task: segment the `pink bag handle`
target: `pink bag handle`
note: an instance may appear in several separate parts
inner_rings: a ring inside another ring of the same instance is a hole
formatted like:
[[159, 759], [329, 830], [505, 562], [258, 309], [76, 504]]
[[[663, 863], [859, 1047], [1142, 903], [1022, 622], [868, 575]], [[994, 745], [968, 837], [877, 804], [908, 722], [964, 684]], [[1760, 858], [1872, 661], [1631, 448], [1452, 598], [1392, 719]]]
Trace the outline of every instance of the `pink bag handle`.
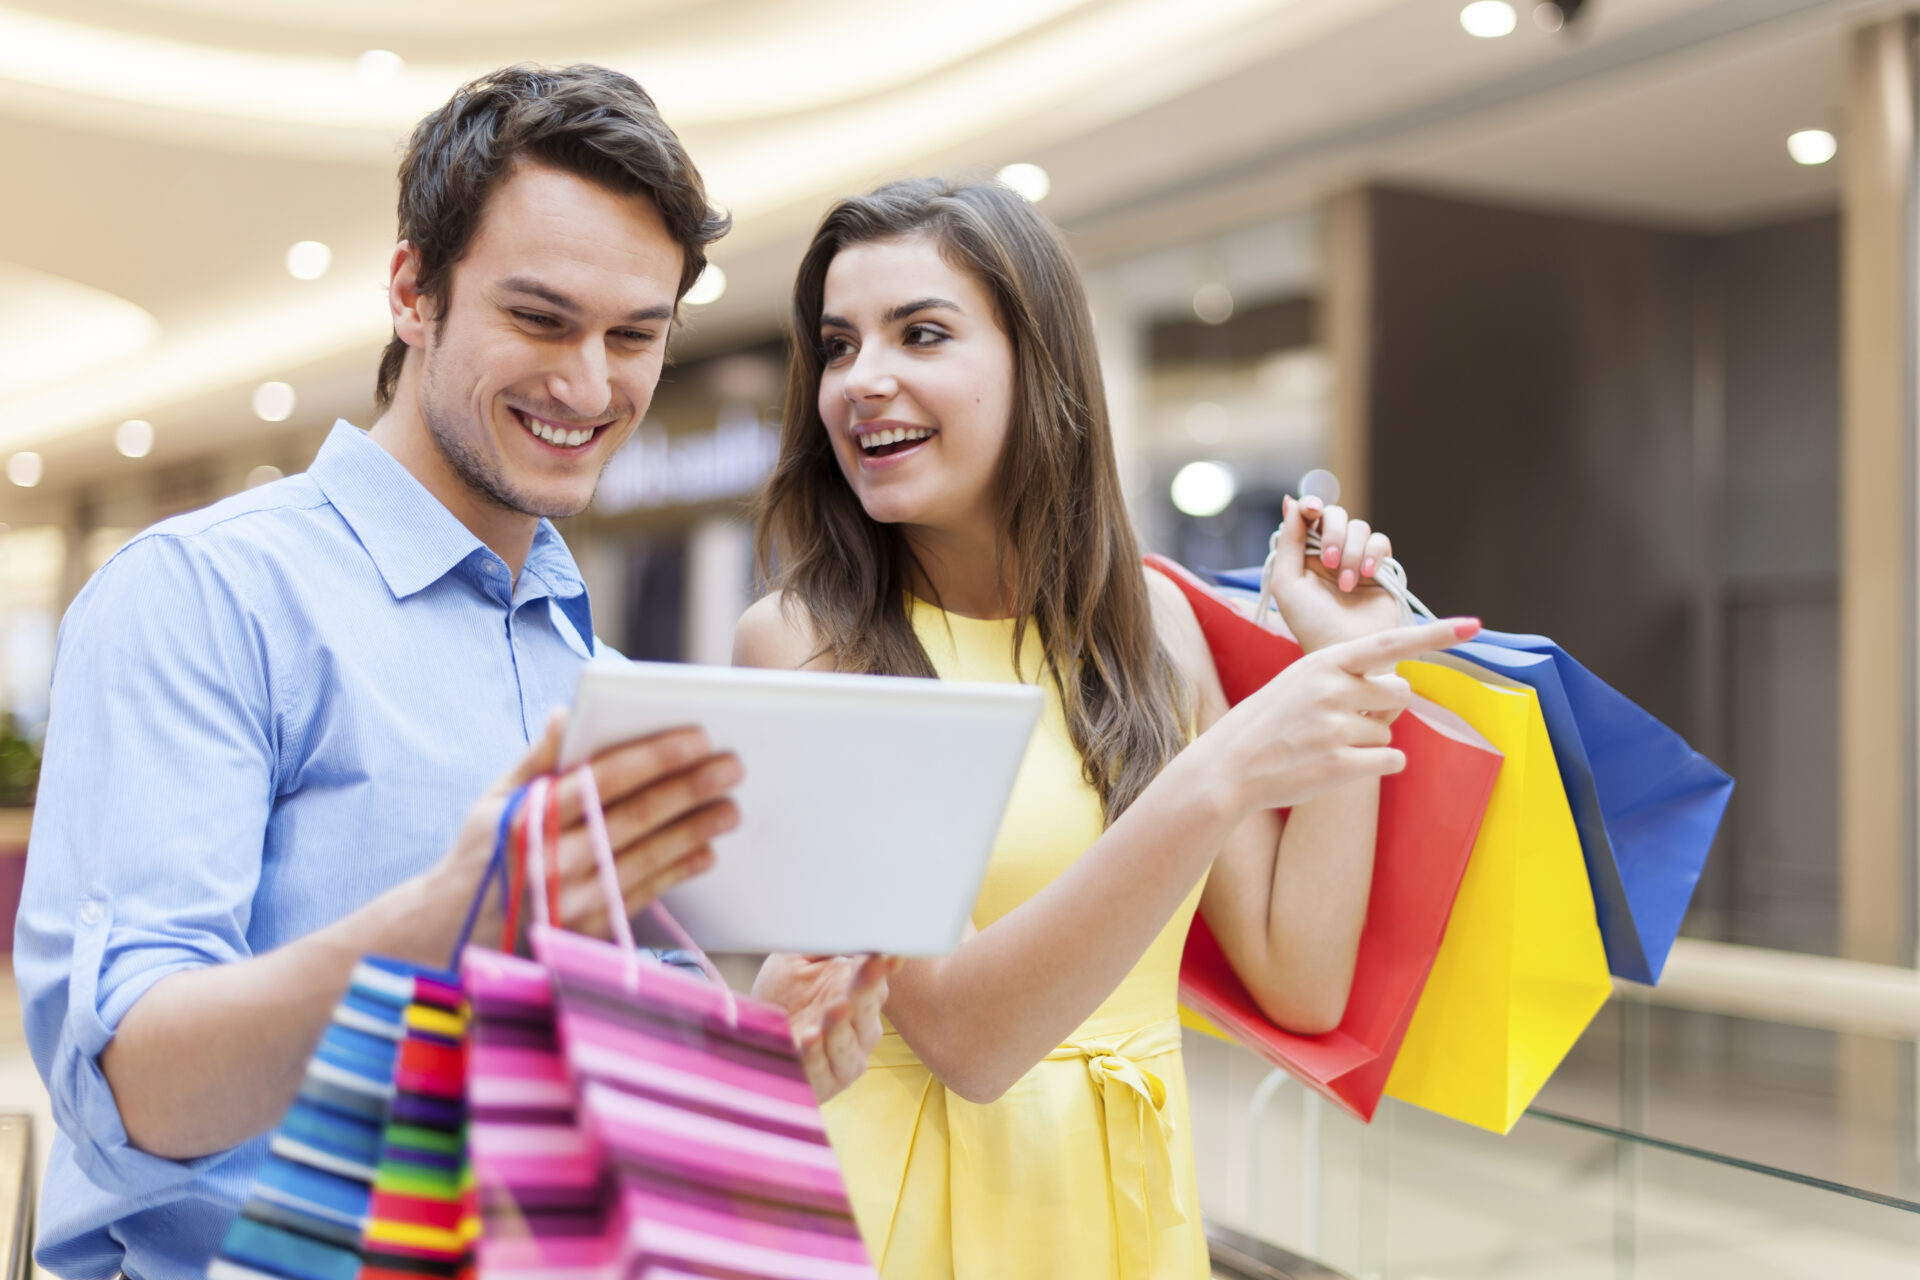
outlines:
[[[580, 789], [583, 813], [615, 943], [628, 961], [628, 986], [636, 985], [640, 957], [629, 922], [592, 765], [584, 763], [573, 772]], [[538, 917], [550, 919], [545, 900], [543, 821], [547, 806], [552, 800], [552, 780], [544, 775], [534, 781], [528, 795], [528, 878], [536, 887], [535, 898]], [[704, 974], [721, 992], [729, 1027], [738, 1027], [738, 999], [709, 957], [656, 897], [647, 909], [677, 945], [691, 954]]]

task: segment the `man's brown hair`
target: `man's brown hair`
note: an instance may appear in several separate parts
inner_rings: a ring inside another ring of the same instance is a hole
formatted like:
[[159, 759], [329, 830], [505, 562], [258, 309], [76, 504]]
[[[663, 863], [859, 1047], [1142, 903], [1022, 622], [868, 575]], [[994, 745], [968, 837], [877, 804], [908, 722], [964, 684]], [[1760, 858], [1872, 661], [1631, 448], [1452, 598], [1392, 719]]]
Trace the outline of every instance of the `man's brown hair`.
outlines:
[[[709, 205], [701, 176], [647, 93], [631, 77], [587, 63], [556, 69], [523, 64], [502, 69], [466, 84], [414, 129], [399, 171], [398, 232], [418, 256], [418, 289], [444, 309], [452, 271], [471, 245], [494, 189], [523, 161], [549, 165], [619, 193], [647, 195], [653, 201], [685, 257], [676, 297], [683, 296], [706, 267], [705, 247], [729, 230], [730, 218]], [[395, 335], [381, 355], [375, 402], [382, 413], [391, 404], [408, 346]]]

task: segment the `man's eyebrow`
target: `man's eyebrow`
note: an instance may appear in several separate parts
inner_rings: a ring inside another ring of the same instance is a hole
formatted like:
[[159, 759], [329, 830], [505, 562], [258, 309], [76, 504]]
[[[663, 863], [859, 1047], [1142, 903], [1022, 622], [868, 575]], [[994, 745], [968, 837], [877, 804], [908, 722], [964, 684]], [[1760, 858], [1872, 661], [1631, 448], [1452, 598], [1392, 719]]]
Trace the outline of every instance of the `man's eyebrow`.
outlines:
[[[579, 307], [570, 297], [533, 278], [517, 276], [501, 281], [502, 290], [535, 298], [568, 315], [578, 315]], [[670, 305], [660, 305], [632, 311], [619, 322], [625, 324], [640, 324], [672, 319], [675, 309]]]
[[[936, 296], [927, 296], [890, 308], [885, 314], [884, 319], [887, 324], [897, 323], [925, 310], [942, 309], [960, 312], [964, 310], [958, 303]], [[820, 319], [821, 328], [854, 329], [853, 325], [842, 317], [831, 314], [823, 314]]]

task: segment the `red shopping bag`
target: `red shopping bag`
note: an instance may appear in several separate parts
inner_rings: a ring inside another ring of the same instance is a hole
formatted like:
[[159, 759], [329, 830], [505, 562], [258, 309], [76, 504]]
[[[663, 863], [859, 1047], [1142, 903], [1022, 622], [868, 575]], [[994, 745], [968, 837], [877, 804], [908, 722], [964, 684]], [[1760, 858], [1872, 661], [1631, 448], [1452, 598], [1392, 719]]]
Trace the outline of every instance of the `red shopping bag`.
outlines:
[[[1407, 769], [1382, 781], [1372, 887], [1345, 1016], [1337, 1029], [1319, 1036], [1299, 1035], [1276, 1026], [1261, 1012], [1202, 917], [1194, 918], [1181, 968], [1181, 1001], [1219, 1032], [1248, 1046], [1362, 1120], [1371, 1120], [1439, 948], [1447, 921], [1502, 762], [1502, 755], [1458, 717], [1430, 703], [1418, 701], [1393, 726], [1393, 744], [1407, 755]], [[1246, 698], [1303, 655], [1293, 639], [1257, 624], [1232, 602], [1172, 561], [1149, 555], [1147, 563], [1179, 585], [1195, 611], [1230, 705]]]
[[[875, 1280], [784, 1011], [773, 1005], [736, 998], [702, 955], [710, 982], [643, 958], [633, 944], [589, 770], [582, 770], [584, 807], [617, 941], [610, 943], [552, 928], [546, 868], [555, 826], [547, 779], [533, 783], [526, 800], [524, 883], [533, 897], [532, 960], [473, 948], [462, 972], [474, 1018], [468, 1092], [473, 1160], [484, 1226], [478, 1257], [478, 1278], [727, 1276], [745, 1280]], [[655, 914], [676, 934], [680, 930], [656, 903]]]

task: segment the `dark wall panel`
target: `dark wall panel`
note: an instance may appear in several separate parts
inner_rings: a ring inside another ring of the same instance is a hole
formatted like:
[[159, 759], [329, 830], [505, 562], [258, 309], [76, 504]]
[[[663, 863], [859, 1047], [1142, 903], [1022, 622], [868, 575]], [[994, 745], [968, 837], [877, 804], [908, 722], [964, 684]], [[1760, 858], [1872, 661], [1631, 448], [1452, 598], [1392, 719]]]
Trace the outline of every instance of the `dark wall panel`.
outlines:
[[1374, 339], [1370, 379], [1374, 515], [1393, 536], [1418, 593], [1438, 611], [1478, 614], [1501, 629], [1547, 632], [1655, 714], [1686, 731], [1687, 693], [1695, 266], [1702, 242], [1692, 235], [1470, 203], [1404, 191], [1373, 193]]

